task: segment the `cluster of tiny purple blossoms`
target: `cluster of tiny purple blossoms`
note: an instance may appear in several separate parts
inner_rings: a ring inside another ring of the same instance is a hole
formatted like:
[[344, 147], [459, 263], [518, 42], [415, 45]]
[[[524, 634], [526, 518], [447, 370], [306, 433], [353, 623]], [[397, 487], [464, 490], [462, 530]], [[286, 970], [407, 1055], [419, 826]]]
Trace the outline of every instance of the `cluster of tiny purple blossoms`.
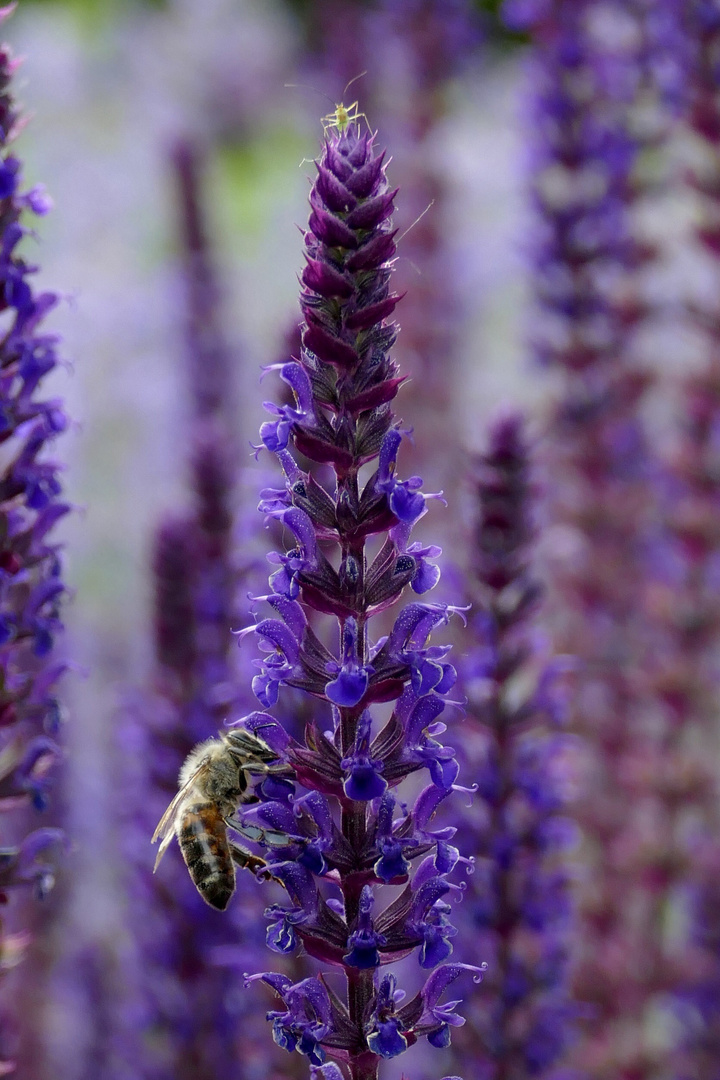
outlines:
[[[640, 148], [631, 126], [631, 112], [643, 73], [637, 50], [647, 28], [641, 11], [630, 5], [617, 15], [629, 33], [603, 38], [593, 2], [511, 2], [507, 14], [531, 33], [534, 43], [531, 94], [533, 112], [532, 197], [537, 213], [534, 253], [536, 316], [533, 345], [538, 361], [559, 373], [561, 394], [550, 420], [549, 445], [552, 516], [573, 544], [555, 567], [555, 628], [559, 640], [582, 660], [572, 725], [585, 738], [586, 784], [574, 812], [583, 826], [587, 864], [579, 905], [583, 929], [576, 952], [575, 993], [592, 1006], [577, 1064], [601, 1075], [644, 1076], [648, 1067], [643, 1032], [643, 1011], [651, 997], [646, 956], [657, 957], [660, 934], [655, 924], [656, 898], [640, 852], [642, 802], [630, 778], [648, 751], [648, 738], [638, 718], [649, 703], [637, 685], [647, 643], [644, 594], [649, 505], [657, 467], [650, 454], [640, 410], [650, 379], [635, 361], [635, 336], [645, 310], [636, 289], [637, 273], [647, 255], [633, 234], [632, 210], [637, 194], [634, 172]], [[634, 1037], [623, 1042], [616, 1036], [629, 1015], [633, 1017]], [[636, 910], [642, 910], [641, 928], [630, 924]]]
[[[32, 231], [21, 221], [28, 210], [42, 216], [51, 206], [41, 186], [22, 191], [21, 163], [9, 148], [22, 123], [8, 86], [17, 65], [7, 45], [0, 45], [0, 306], [2, 329], [0, 336], [0, 442], [4, 445], [0, 484], [0, 726], [3, 730], [3, 748], [0, 763], [0, 807], [7, 814], [6, 838], [24, 836], [17, 846], [4, 846], [0, 852], [0, 895], [5, 903], [17, 888], [29, 887], [42, 898], [53, 885], [55, 860], [65, 841], [57, 828], [39, 827], [36, 812], [46, 808], [53, 767], [62, 755], [56, 739], [62, 718], [55, 687], [66, 666], [53, 654], [54, 637], [60, 629], [59, 604], [65, 592], [57, 547], [48, 534], [70, 507], [62, 501], [58, 464], [46, 455], [49, 445], [68, 423], [59, 401], [40, 397], [42, 380], [58, 365], [57, 338], [41, 330], [42, 320], [58, 300], [54, 293], [33, 290], [29, 277], [38, 269], [20, 253]], [[1, 933], [2, 970], [14, 966], [28, 938], [13, 926], [14, 933]], [[13, 5], [0, 9], [0, 23], [13, 12]], [[15, 919], [11, 906], [8, 922]]]
[[[126, 1029], [114, 1050], [107, 1049], [103, 1075], [112, 1080], [138, 1075], [145, 1080], [185, 1080], [201, 1075], [217, 1076], [240, 1058], [239, 1043], [243, 1037], [243, 1078], [262, 1078], [271, 1060], [256, 1029], [261, 1025], [247, 995], [233, 993], [237, 973], [216, 960], [231, 933], [246, 962], [259, 962], [265, 947], [248, 928], [263, 916], [261, 891], [248, 875], [240, 875], [238, 901], [227, 919], [203, 901], [179, 858], [154, 876], [147, 839], [174, 793], [181, 764], [196, 744], [215, 735], [225, 716], [247, 708], [252, 696], [233, 667], [231, 626], [237, 621], [236, 597], [241, 577], [233, 552], [233, 520], [236, 508], [236, 488], [231, 462], [229, 404], [232, 400], [232, 354], [223, 334], [219, 288], [204, 218], [201, 153], [195, 144], [182, 140], [173, 148], [172, 165], [178, 196], [183, 282], [184, 381], [188, 387], [188, 473], [191, 501], [185, 513], [166, 516], [157, 527], [153, 545], [154, 617], [154, 661], [150, 687], [133, 697], [123, 715], [117, 740], [125, 767], [120, 843], [129, 871], [126, 883], [133, 908], [132, 932], [135, 955], [128, 960], [126, 993], [117, 999], [112, 1010]], [[112, 1032], [100, 1035], [104, 1046], [112, 1044]]]
[[538, 632], [537, 618], [543, 592], [531, 568], [535, 533], [529, 452], [522, 417], [511, 414], [500, 417], [491, 428], [488, 449], [477, 462], [475, 480], [478, 514], [472, 545], [470, 641], [460, 668], [461, 685], [469, 701], [463, 736], [463, 760], [478, 785], [477, 798], [459, 813], [464, 836], [470, 836], [477, 863], [462, 910], [461, 933], [472, 934], [489, 965], [486, 986], [469, 1003], [468, 1023], [458, 1038], [457, 1065], [473, 1060], [477, 1077], [490, 1080], [505, 1076], [541, 1076], [558, 1061], [572, 1038], [579, 1007], [570, 1000], [568, 972], [572, 910], [565, 850], [576, 842], [576, 829], [567, 817], [577, 739], [567, 734], [568, 676], [575, 666], [570, 656], [548, 656], [549, 645]]
[[[437, 1048], [449, 1044], [451, 1027], [462, 1024], [455, 1002], [441, 1000], [448, 986], [465, 971], [479, 979], [482, 967], [448, 962], [452, 951], [451, 896], [461, 897], [464, 882], [453, 879], [468, 863], [451, 843], [456, 828], [433, 828], [433, 815], [459, 785], [454, 749], [439, 740], [446, 727], [441, 718], [457, 676], [443, 645], [429, 645], [430, 634], [460, 609], [446, 604], [417, 601], [404, 606], [384, 636], [371, 641], [367, 624], [397, 602], [406, 586], [423, 596], [439, 581], [438, 548], [410, 540], [412, 528], [428, 509], [420, 478], [399, 479], [396, 460], [403, 436], [390, 405], [403, 381], [388, 354], [397, 330], [388, 320], [399, 298], [389, 289], [396, 238], [390, 223], [394, 195], [371, 137], [354, 126], [329, 130], [311, 194], [301, 301], [305, 324], [300, 357], [275, 367], [295, 397], [292, 405], [265, 404], [274, 417], [261, 427], [262, 445], [278, 456], [286, 485], [262, 492], [261, 512], [280, 522], [295, 546], [271, 555], [270, 593], [257, 599], [274, 612], [241, 633], [256, 635], [264, 652], [252, 689], [265, 709], [275, 706], [282, 685], [302, 690], [318, 703], [300, 743], [269, 712], [255, 712], [237, 722], [260, 736], [294, 771], [296, 782], [270, 776], [258, 787], [259, 802], [242, 812], [242, 821], [283, 838], [266, 852], [270, 873], [285, 886], [290, 902], [270, 905], [267, 944], [281, 954], [302, 944], [308, 954], [344, 977], [345, 993], [337, 993], [327, 972], [295, 983], [286, 975], [266, 972], [247, 977], [268, 982], [284, 1003], [269, 1014], [275, 1040], [289, 1051], [298, 1050], [331, 1077], [346, 1067], [352, 1080], [372, 1080], [380, 1059], [396, 1057], [423, 1035]], [[421, 990], [407, 1002], [385, 965], [417, 951], [420, 967], [430, 972]], [[425, 769], [430, 780], [409, 808], [396, 791], [400, 782]], [[323, 643], [320, 613], [337, 619], [337, 653]], [[404, 886], [391, 903], [382, 904], [385, 885]], [[385, 722], [378, 720], [378, 705], [394, 703]], [[332, 546], [340, 553], [334, 563], [328, 555]]]
[[[696, 239], [712, 275], [713, 290], [688, 307], [689, 320], [702, 337], [707, 357], [706, 367], [685, 378], [682, 389], [682, 438], [671, 466], [666, 508], [670, 534], [665, 565], [672, 569], [665, 576], [657, 607], [668, 640], [659, 684], [672, 710], [675, 728], [680, 732], [693, 725], [706, 745], [714, 746], [717, 723], [717, 644], [720, 619], [717, 584], [720, 525], [718, 490], [718, 436], [720, 421], [720, 306], [717, 299], [720, 276], [720, 231], [717, 224], [720, 201], [720, 100], [717, 75], [720, 50], [720, 6], [708, 0], [693, 0], [684, 7], [689, 78], [686, 84], [688, 123], [704, 155], [687, 178], [697, 195]], [[695, 752], [683, 770], [687, 789], [679, 792], [684, 808], [692, 806], [696, 819], [684, 862], [691, 933], [677, 999], [683, 1034], [673, 1069], [680, 1079], [716, 1077], [720, 1055], [720, 894], [720, 845], [717, 833], [718, 785], [714, 761]]]
[[[717, 955], [700, 958], [700, 942], [713, 944], [714, 927], [697, 926], [693, 949], [668, 941], [667, 912], [680, 909], [698, 870], [699, 836], [716, 822], [716, 785], [702, 758], [714, 741], [717, 676], [712, 660], [718, 634], [711, 593], [717, 543], [713, 411], [717, 393], [716, 345], [711, 340], [707, 369], [691, 379], [684, 402], [686, 436], [678, 461], [671, 463], [651, 443], [647, 406], [654, 379], [643, 359], [641, 333], [657, 315], [642, 274], [662, 252], [638, 236], [638, 209], [647, 193], [642, 177], [643, 151], [657, 151], [678, 110], [692, 98], [691, 124], [712, 146], [715, 169], [694, 181], [711, 206], [700, 239], [717, 253], [717, 16], [717, 3], [677, 4], [674, 0], [608, 5], [605, 23], [595, 2], [510, 0], [506, 9], [534, 37], [533, 194], [539, 224], [535, 255], [537, 317], [535, 340], [537, 357], [562, 375], [562, 397], [552, 419], [550, 436], [556, 494], [553, 516], [573, 542], [556, 572], [559, 599], [556, 626], [584, 662], [573, 722], [586, 738], [589, 783], [576, 811], [584, 830], [587, 867], [580, 905], [582, 921], [575, 975], [575, 994], [591, 1004], [588, 1031], [575, 1061], [594, 1075], [638, 1078], [666, 1073], [668, 1050], [656, 1038], [653, 1016], [672, 1010], [667, 989], [683, 986], [682, 970], [692, 966], [711, 971], [706, 987], [698, 985], [693, 1037], [698, 1051], [711, 1030], [707, 987], [715, 988]], [[689, 41], [709, 46], [705, 67], [696, 56], [686, 70]], [[718, 312], [693, 312], [712, 337]], [[646, 126], [649, 103], [664, 117], [664, 125]], [[706, 914], [712, 905], [697, 903], [694, 910]]]

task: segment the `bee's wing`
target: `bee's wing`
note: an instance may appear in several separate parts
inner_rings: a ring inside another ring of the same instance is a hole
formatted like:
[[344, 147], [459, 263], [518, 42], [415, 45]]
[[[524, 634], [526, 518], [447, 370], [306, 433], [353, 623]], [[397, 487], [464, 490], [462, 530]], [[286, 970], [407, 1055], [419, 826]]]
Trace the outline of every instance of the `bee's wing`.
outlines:
[[160, 847], [158, 851], [153, 870], [154, 873], [175, 834], [176, 822], [181, 808], [191, 788], [197, 781], [199, 774], [208, 767], [205, 762], [192, 774], [176, 794], [170, 803], [159, 822], [152, 837], [152, 844], [161, 839]]

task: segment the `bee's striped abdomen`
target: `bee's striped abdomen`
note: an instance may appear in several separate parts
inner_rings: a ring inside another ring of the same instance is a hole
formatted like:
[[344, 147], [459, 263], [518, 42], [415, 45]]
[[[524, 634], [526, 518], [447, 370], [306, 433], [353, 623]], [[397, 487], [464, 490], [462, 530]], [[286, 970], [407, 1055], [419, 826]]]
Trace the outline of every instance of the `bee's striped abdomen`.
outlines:
[[210, 905], [220, 910], [225, 910], [235, 887], [235, 871], [228, 844], [225, 822], [213, 803], [197, 803], [184, 812], [177, 834], [180, 847], [191, 877], [202, 896]]

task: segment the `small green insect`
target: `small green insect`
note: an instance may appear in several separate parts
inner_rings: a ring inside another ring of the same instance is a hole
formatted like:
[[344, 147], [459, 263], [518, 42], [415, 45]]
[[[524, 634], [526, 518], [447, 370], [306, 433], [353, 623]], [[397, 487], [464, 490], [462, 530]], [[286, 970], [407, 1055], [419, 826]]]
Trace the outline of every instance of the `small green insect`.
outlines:
[[351, 123], [357, 123], [360, 119], [364, 119], [370, 126], [365, 113], [359, 112], [359, 102], [356, 101], [349, 106], [346, 106], [342, 103], [336, 104], [334, 112], [330, 113], [323, 117], [321, 121], [325, 132], [330, 128], [336, 128], [341, 133], [345, 132], [348, 127]]

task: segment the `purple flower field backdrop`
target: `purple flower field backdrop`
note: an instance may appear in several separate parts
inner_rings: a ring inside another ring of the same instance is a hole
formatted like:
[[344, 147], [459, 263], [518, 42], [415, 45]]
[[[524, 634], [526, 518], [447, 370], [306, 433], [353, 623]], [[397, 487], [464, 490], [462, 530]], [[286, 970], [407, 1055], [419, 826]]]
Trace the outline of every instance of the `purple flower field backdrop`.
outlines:
[[[43, 182], [55, 205], [23, 242], [26, 259], [42, 264], [34, 288], [60, 294], [45, 331], [60, 336], [60, 365], [43, 379], [43, 399], [61, 398], [71, 424], [54, 446], [71, 512], [57, 526], [67, 590], [54, 656], [71, 667], [61, 683], [63, 760], [53, 768], [48, 803], [9, 828], [5, 848], [38, 827], [65, 830], [53, 891], [39, 901], [12, 886], [6, 927], [35, 939], [1, 984], [0, 1058], [27, 1080], [289, 1078], [407, 1080], [544, 1077], [698, 1080], [717, 1077], [720, 1057], [718, 622], [720, 523], [717, 408], [720, 6], [713, 0], [509, 0], [503, 5], [405, 0], [281, 3], [218, 0], [115, 4], [21, 0], [3, 34], [22, 61], [11, 85], [28, 122], [11, 147], [23, 164], [23, 190]], [[276, 881], [238, 869], [236, 894], [223, 914], [202, 903], [174, 842], [154, 876], [151, 837], [191, 748], [244, 717], [288, 773], [256, 782], [260, 801], [243, 814]], [[317, 189], [303, 245], [325, 116], [341, 99], [366, 113], [393, 188], [398, 339], [390, 354], [408, 381], [397, 390], [379, 358], [392, 336], [383, 183], [365, 188], [355, 130], [325, 124], [338, 149]], [[342, 424], [330, 438], [327, 416], [343, 414], [372, 431], [349, 467]], [[370, 565], [386, 530], [385, 555], [357, 593], [358, 535], [370, 537]], [[351, 529], [343, 485], [360, 463], [366, 490]], [[388, 640], [364, 643], [367, 608]], [[468, 603], [467, 630], [449, 614]]]

